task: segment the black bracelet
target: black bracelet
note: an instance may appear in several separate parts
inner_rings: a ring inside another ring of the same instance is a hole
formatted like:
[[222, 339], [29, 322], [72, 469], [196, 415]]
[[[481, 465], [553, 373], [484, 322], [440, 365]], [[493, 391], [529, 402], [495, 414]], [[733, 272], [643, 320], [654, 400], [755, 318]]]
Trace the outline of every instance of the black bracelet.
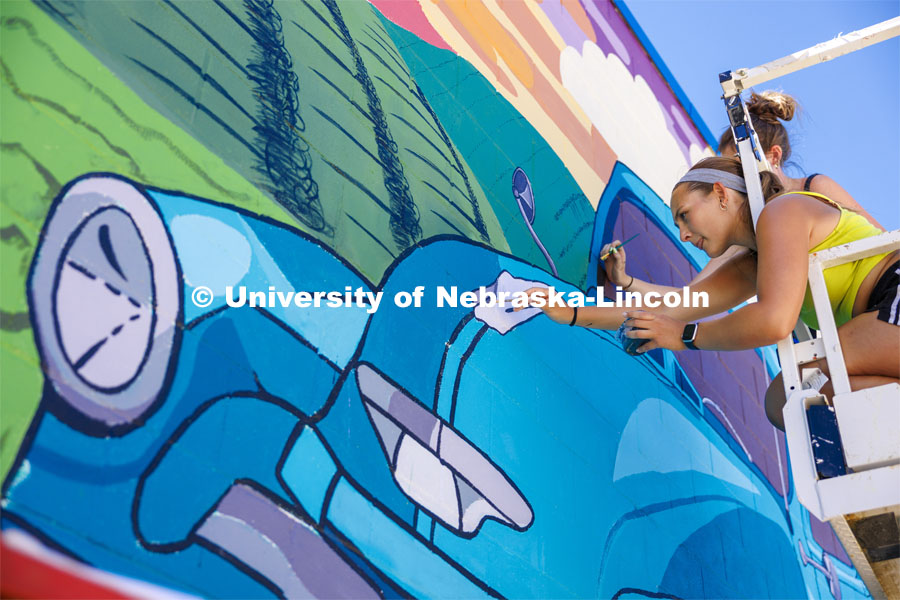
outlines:
[[631, 280], [629, 284], [623, 288], [623, 291], [627, 291], [633, 284], [635, 279], [634, 276], [631, 276]]
[[568, 326], [573, 326], [576, 324], [577, 318], [577, 306], [573, 306], [573, 316], [571, 321]]

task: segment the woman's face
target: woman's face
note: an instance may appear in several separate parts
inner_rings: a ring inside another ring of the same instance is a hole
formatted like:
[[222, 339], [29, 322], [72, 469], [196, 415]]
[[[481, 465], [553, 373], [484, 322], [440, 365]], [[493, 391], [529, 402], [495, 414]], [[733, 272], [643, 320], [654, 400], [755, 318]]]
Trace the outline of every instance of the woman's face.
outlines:
[[674, 192], [670, 206], [675, 224], [679, 227], [680, 238], [684, 242], [693, 244], [712, 258], [720, 256], [732, 245], [728, 236], [734, 224], [732, 211], [721, 209], [723, 201], [727, 207], [725, 188], [717, 183], [712, 191], [708, 193], [698, 190], [688, 191], [688, 185], [679, 186]]

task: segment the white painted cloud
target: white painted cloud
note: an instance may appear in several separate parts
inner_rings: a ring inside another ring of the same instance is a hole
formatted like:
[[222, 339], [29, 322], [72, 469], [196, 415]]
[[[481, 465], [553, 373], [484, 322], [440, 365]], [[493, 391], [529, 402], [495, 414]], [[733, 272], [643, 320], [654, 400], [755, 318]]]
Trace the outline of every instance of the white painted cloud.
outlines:
[[[633, 77], [619, 57], [613, 54], [606, 56], [596, 43], [585, 41], [580, 54], [574, 47], [567, 47], [561, 54], [561, 77], [564, 87], [569, 91], [622, 162], [630, 168], [640, 177], [668, 204], [673, 185], [690, 168], [677, 141], [668, 128], [664, 111], [651, 89], [641, 76]], [[691, 145], [690, 152], [691, 158], [702, 156], [702, 150]]]

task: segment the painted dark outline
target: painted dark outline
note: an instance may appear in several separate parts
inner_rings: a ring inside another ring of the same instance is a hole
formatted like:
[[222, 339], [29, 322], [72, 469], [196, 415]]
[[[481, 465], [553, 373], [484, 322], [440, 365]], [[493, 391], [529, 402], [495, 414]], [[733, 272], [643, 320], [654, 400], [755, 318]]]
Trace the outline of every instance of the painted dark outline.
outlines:
[[475, 318], [473, 310], [465, 314], [460, 320], [452, 332], [447, 342], [445, 342], [445, 346], [439, 367], [435, 385], [434, 397], [431, 410], [436, 414], [438, 407], [440, 392], [443, 376], [443, 374], [450, 350], [458, 337], [468, 324]]
[[[289, 435], [283, 451], [275, 466], [275, 478], [293, 503], [307, 514], [307, 509], [296, 495], [291, 487], [284, 478], [283, 473], [284, 467], [298, 440], [305, 430], [310, 429], [322, 445], [335, 467], [335, 471], [330, 480], [322, 499], [322, 504], [319, 514], [315, 520], [311, 514], [309, 525], [317, 530], [321, 535], [326, 535], [325, 526], [328, 508], [335, 489], [341, 478], [346, 476], [340, 463], [324, 439], [313, 426], [302, 420], [295, 427]], [[353, 549], [362, 558], [361, 553]]]
[[660, 592], [655, 592], [638, 588], [625, 587], [619, 590], [614, 594], [611, 600], [619, 600], [624, 594], [637, 594], [648, 598], [672, 600], [683, 600], [680, 597]]
[[454, 423], [459, 389], [464, 369], [468, 360], [473, 353], [477, 345], [480, 341], [491, 328], [485, 323], [475, 334], [471, 342], [464, 352], [460, 359], [452, 391], [452, 397], [451, 409], [448, 421], [451, 425]]
[[[393, 271], [418, 247], [423, 248], [434, 243], [446, 241], [454, 241], [485, 250], [499, 257], [504, 257], [519, 263], [531, 265], [518, 257], [467, 238], [461, 239], [457, 236], [446, 234], [435, 236], [408, 248], [385, 270], [380, 286], [373, 286], [370, 281], [351, 264], [325, 244], [302, 231], [266, 216], [254, 213], [246, 209], [223, 202], [219, 202], [185, 193], [140, 185], [125, 178], [112, 176], [127, 181], [138, 188], [142, 188], [171, 196], [179, 196], [229, 210], [241, 215], [290, 232], [324, 250], [374, 291], [381, 291]], [[372, 319], [368, 320], [356, 351], [349, 361], [322, 407], [309, 417], [309, 423], [314, 424], [326, 416], [334, 403], [354, 362], [358, 360], [364, 346]], [[20, 448], [20, 458], [24, 458], [35, 434], [33, 434], [24, 440]], [[190, 329], [213, 314], [209, 313], [191, 322]], [[756, 471], [765, 485], [770, 485], [754, 463], [751, 468]], [[19, 460], [10, 471], [9, 482], [12, 478], [22, 460]], [[660, 373], [663, 383], [671, 385], [664, 373]], [[88, 174], [81, 177], [97, 176], [97, 174]], [[163, 391], [168, 392], [168, 384]], [[151, 198], [154, 207], [158, 208]], [[74, 185], [74, 181], [66, 186]], [[723, 438], [729, 440], [730, 436]]]
[[[220, 547], [197, 535], [197, 531], [213, 512], [234, 484], [244, 484], [254, 488], [283, 509], [318, 531], [322, 539], [341, 557], [347, 556], [327, 538], [319, 525], [313, 521], [281, 477], [281, 469], [300, 432], [307, 426], [305, 415], [289, 403], [260, 389], [259, 391], [235, 391], [215, 397], [200, 405], [190, 416], [186, 418], [162, 445], [143, 473], [139, 476], [132, 501], [131, 520], [134, 537], [144, 549], [153, 552], [169, 554], [184, 550], [193, 544], [197, 544], [229, 561], [241, 571], [280, 597], [284, 597], [279, 588], [253, 569]], [[145, 482], [185, 432], [209, 409], [220, 401], [230, 398], [251, 398], [267, 402], [285, 410], [297, 419], [298, 423], [288, 437], [285, 449], [276, 465], [276, 478], [294, 502], [295, 506], [288, 504], [281, 498], [251, 479], [237, 478], [229, 485], [218, 499], [192, 526], [184, 540], [160, 544], [149, 542], [140, 534], [138, 514]], [[353, 563], [344, 561], [377, 591], [381, 591], [378, 585]], [[333, 479], [326, 499], [329, 500], [340, 474], [338, 471]], [[328, 447], [329, 452], [337, 467], [338, 463]], [[327, 500], [323, 505], [323, 511], [328, 509]]]
[[[40, 249], [45, 240], [48, 224], [52, 219], [61, 201], [72, 187], [82, 180], [98, 177], [115, 179], [129, 184], [141, 193], [160, 219], [175, 257], [176, 274], [178, 279], [178, 310], [176, 315], [171, 354], [165, 377], [156, 398], [144, 413], [130, 422], [111, 427], [103, 422], [90, 418], [72, 407], [55, 393], [49, 395], [45, 392], [38, 406], [52, 407], [53, 414], [62, 421], [80, 432], [93, 437], [120, 437], [141, 426], [154, 415], [168, 396], [175, 375], [174, 370], [181, 348], [183, 329], [190, 329], [228, 307], [220, 307], [193, 320], [188, 324], [184, 324], [184, 278], [174, 241], [159, 206], [152, 193], [164, 195], [174, 199], [184, 198], [233, 212], [238, 215], [290, 233], [321, 249], [370, 289], [376, 289], [371, 281], [346, 259], [335, 252], [330, 246], [299, 229], [268, 216], [255, 213], [245, 208], [179, 191], [145, 185], [115, 173], [107, 172], [88, 172], [74, 179], [64, 185], [51, 204], [35, 246]], [[37, 430], [27, 432], [20, 446], [19, 456], [9, 471], [8, 479], [14, 475], [31, 445]], [[31, 320], [40, 359], [42, 372], [46, 378], [47, 366], [38, 342], [38, 324]], [[31, 289], [36, 263], [33, 259], [26, 282], [26, 290]], [[30, 294], [26, 294], [29, 305], [29, 315], [35, 314]], [[32, 423], [39, 421], [37, 411]], [[154, 315], [157, 309], [154, 296]]]
[[326, 539], [330, 541], [333, 546], [343, 549], [340, 554], [350, 566], [369, 580], [375, 581], [374, 589], [379, 592], [382, 598], [403, 599], [412, 599], [411, 595], [398, 584], [368, 562], [358, 549], [347, 547], [343, 541], [338, 537], [336, 529], [327, 522], [321, 529], [320, 534]]
[[[51, 11], [57, 15], [62, 20], [73, 29], [80, 33], [84, 34], [83, 30], [75, 26], [73, 22], [69, 20], [68, 16], [64, 14], [58, 9], [48, 0], [33, 0], [35, 4], [47, 11]], [[50, 15], [52, 19], [54, 15]]]
[[[188, 324], [184, 324], [184, 277], [174, 241], [158, 204], [150, 192], [174, 198], [183, 198], [231, 211], [239, 215], [288, 232], [317, 247], [325, 252], [369, 288], [376, 289], [371, 281], [346, 259], [336, 253], [330, 246], [299, 229], [268, 216], [255, 213], [245, 208], [180, 191], [148, 186], [115, 173], [99, 171], [82, 174], [64, 185], [50, 206], [35, 247], [40, 248], [45, 240], [48, 226], [62, 200], [73, 186], [82, 180], [97, 177], [116, 179], [132, 186], [142, 194], [159, 218], [175, 257], [176, 274], [178, 278], [178, 305], [171, 353], [164, 380], [156, 399], [143, 414], [131, 422], [111, 427], [76, 410], [61, 398], [47, 397], [46, 392], [39, 405], [46, 403], [53, 407], [53, 412], [60, 420], [84, 434], [94, 437], [120, 437], [141, 426], [154, 415], [168, 395], [175, 375], [174, 370], [181, 347], [183, 329], [191, 329], [204, 320], [218, 313], [220, 308], [202, 315]], [[31, 289], [36, 263], [33, 259], [25, 285], [26, 290]], [[20, 453], [31, 446], [33, 435], [24, 437], [20, 448]], [[40, 348], [37, 330], [40, 326], [32, 320], [36, 346]], [[41, 370], [46, 378], [47, 364], [41, 354]], [[27, 293], [30, 315], [35, 314], [31, 296]], [[154, 296], [154, 315], [157, 309]], [[20, 461], [12, 466], [21, 466]], [[14, 474], [12, 467], [8, 473]]]
[[102, 225], [98, 234], [101, 248], [107, 260], [115, 270], [123, 279], [127, 281], [127, 278], [117, 260], [115, 253], [112, 248], [111, 241], [109, 235], [109, 225]]

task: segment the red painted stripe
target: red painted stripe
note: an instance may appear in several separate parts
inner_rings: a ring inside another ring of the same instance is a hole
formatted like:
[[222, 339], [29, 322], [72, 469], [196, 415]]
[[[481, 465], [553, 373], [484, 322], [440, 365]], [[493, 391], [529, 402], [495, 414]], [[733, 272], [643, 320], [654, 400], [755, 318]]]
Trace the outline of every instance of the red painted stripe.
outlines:
[[81, 577], [74, 573], [48, 564], [4, 544], [0, 543], [0, 597], [29, 599], [50, 598], [61, 600], [80, 600], [123, 599], [130, 598], [121, 592]]

